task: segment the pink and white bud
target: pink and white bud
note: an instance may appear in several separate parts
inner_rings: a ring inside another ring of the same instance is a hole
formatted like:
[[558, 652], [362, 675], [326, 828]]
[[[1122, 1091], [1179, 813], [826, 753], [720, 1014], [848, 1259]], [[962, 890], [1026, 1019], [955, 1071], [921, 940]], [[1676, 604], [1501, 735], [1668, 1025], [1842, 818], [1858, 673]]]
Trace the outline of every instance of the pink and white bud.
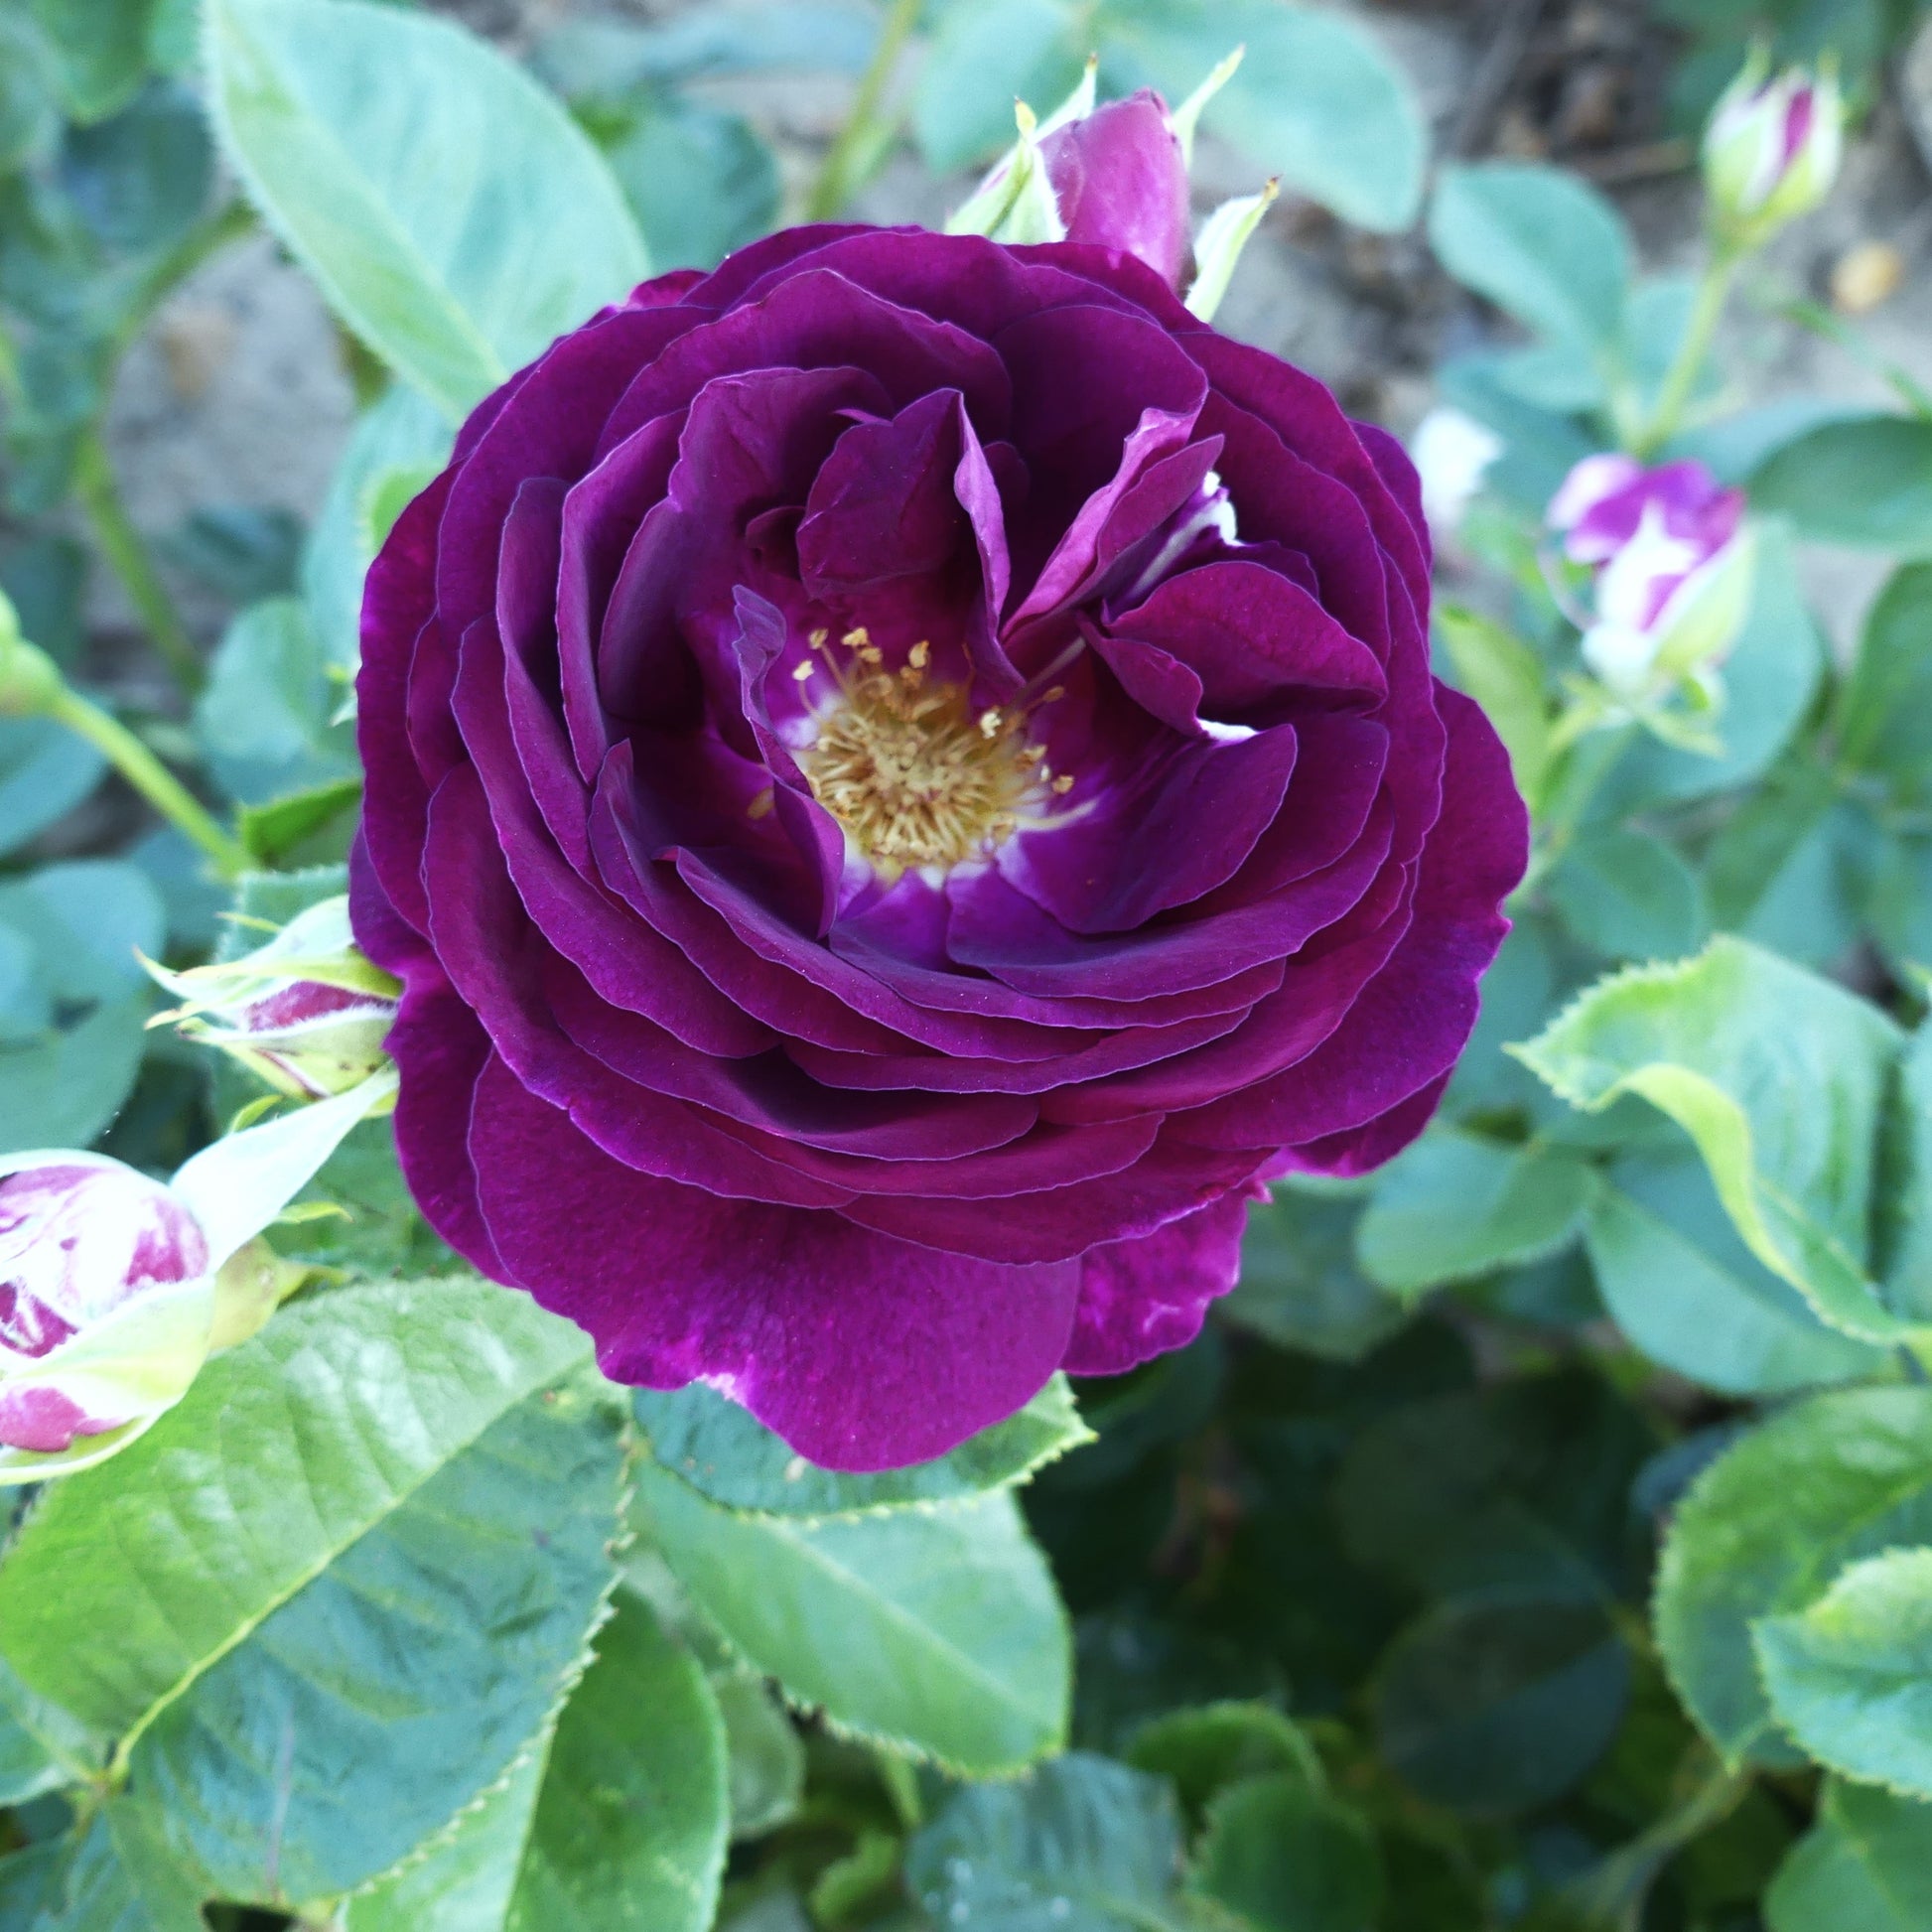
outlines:
[[1626, 702], [1644, 703], [1663, 697], [1689, 679], [1705, 686], [1735, 642], [1748, 611], [1755, 566], [1755, 539], [1743, 519], [1744, 493], [1723, 487], [1702, 464], [1680, 461], [1650, 471], [1628, 456], [1599, 454], [1577, 465], [1549, 506], [1548, 524], [1563, 535], [1568, 560], [1592, 571], [1590, 603], [1582, 648], [1585, 661], [1606, 687]]
[[336, 897], [302, 912], [263, 946], [237, 960], [176, 973], [150, 965], [151, 974], [188, 1004], [161, 1020], [174, 1020], [183, 1035], [226, 1052], [283, 1095], [314, 1100], [348, 1091], [386, 1064], [383, 1042], [395, 1017], [399, 983], [368, 961], [353, 945], [345, 897]]
[[1835, 72], [1828, 67], [1816, 76], [1795, 67], [1772, 77], [1763, 53], [1755, 53], [1718, 103], [1704, 134], [1702, 159], [1712, 225], [1722, 243], [1740, 248], [1756, 247], [1787, 222], [1819, 206], [1828, 196], [1841, 169], [1844, 147], [1844, 110]]
[[104, 1437], [158, 1414], [185, 1390], [206, 1355], [213, 1302], [208, 1242], [196, 1217], [168, 1186], [105, 1157], [64, 1152], [8, 1157], [0, 1182], [0, 1449], [46, 1455], [69, 1450], [79, 1439]]
[[396, 1076], [388, 1069], [349, 1091], [214, 1143], [164, 1183], [103, 1155], [51, 1150], [0, 1157], [0, 1485], [48, 1479], [88, 1465], [122, 1449], [185, 1395], [210, 1350], [246, 1339], [307, 1272], [288, 1267], [256, 1240], [358, 1121], [393, 1104]]

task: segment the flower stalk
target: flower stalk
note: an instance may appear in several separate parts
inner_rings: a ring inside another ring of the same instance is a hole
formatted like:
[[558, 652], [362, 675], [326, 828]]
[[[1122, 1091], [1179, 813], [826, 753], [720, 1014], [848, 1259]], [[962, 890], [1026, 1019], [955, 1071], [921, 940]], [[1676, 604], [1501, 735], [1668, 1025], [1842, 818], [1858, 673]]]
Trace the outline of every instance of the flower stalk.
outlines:
[[10, 603], [0, 594], [0, 716], [43, 717], [56, 721], [96, 748], [139, 794], [207, 856], [222, 879], [237, 878], [250, 864], [246, 850], [170, 771], [133, 731], [69, 684], [52, 657], [20, 634], [17, 617]]
[[918, 18], [918, 0], [897, 0], [883, 25], [873, 59], [861, 80], [852, 111], [836, 139], [807, 198], [804, 211], [807, 221], [834, 219], [862, 185], [897, 126], [881, 114], [882, 103], [899, 56]]

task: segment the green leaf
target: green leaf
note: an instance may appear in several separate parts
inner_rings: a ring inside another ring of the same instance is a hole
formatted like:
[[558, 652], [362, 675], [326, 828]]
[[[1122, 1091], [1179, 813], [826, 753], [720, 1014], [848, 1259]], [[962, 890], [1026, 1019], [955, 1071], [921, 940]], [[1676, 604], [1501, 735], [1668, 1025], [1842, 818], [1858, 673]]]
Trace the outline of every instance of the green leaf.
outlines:
[[599, 99], [643, 85], [680, 86], [689, 81], [778, 68], [862, 74], [874, 54], [880, 26], [878, 11], [865, 0], [750, 0], [746, 5], [716, 0], [711, 4], [644, 25], [604, 16], [567, 19], [539, 43], [533, 59], [537, 69], [567, 97]]
[[1065, 0], [949, 0], [941, 11], [920, 74], [911, 107], [911, 127], [927, 167], [941, 174], [990, 158], [1014, 141], [1014, 100], [1023, 99], [1044, 115], [1074, 86], [1087, 52], [1077, 9]]
[[713, 1677], [711, 1687], [724, 1723], [729, 1751], [731, 1835], [734, 1840], [758, 1838], [790, 1821], [797, 1813], [804, 1792], [805, 1758], [803, 1745], [787, 1714], [759, 1677], [743, 1671], [732, 1671]]
[[737, 1510], [813, 1519], [888, 1511], [911, 1504], [961, 1501], [1022, 1482], [1037, 1468], [1094, 1438], [1081, 1421], [1064, 1377], [1055, 1376], [1023, 1410], [935, 1460], [871, 1475], [827, 1471], [807, 1462], [738, 1404], [696, 1382], [676, 1392], [635, 1391], [632, 1405], [659, 1461], [715, 1503]]
[[1004, 1491], [967, 1505], [816, 1524], [788, 1518], [735, 1515], [708, 1501], [679, 1478], [647, 1463], [638, 1471], [639, 1522], [692, 1597], [746, 1664], [780, 1681], [792, 1701], [821, 1708], [835, 1726], [978, 1776], [1011, 1772], [1057, 1746], [1065, 1732], [1069, 1667], [1068, 1633], [1049, 1574]]
[[144, 1021], [154, 1005], [134, 951], [160, 952], [166, 920], [159, 897], [141, 870], [116, 861], [89, 860], [54, 865], [0, 884], [0, 1151], [45, 1146], [84, 1147], [107, 1126], [132, 1087], [145, 1045]]
[[1652, 1360], [1723, 1394], [1768, 1395], [1878, 1375], [1888, 1360], [1886, 1351], [1842, 1334], [1822, 1322], [1798, 1293], [1751, 1256], [1723, 1210], [1704, 1167], [1695, 1160], [1636, 1156], [1620, 1161], [1595, 1195], [1586, 1223], [1586, 1243], [1605, 1305], [1630, 1341]]
[[1661, 839], [1627, 828], [1604, 826], [1586, 829], [1572, 844], [1549, 882], [1550, 898], [1572, 935], [1597, 954], [1613, 959], [1676, 958], [1696, 950], [1709, 934], [1710, 918], [1698, 879], [1675, 850]]
[[1188, 1821], [1197, 1822], [1211, 1801], [1228, 1788], [1253, 1779], [1283, 1780], [1318, 1796], [1327, 1786], [1319, 1758], [1299, 1725], [1273, 1706], [1256, 1702], [1222, 1702], [1156, 1717], [1135, 1732], [1123, 1756], [1134, 1768], [1171, 1779]]
[[703, 1672], [639, 1598], [621, 1593], [616, 1617], [596, 1638], [594, 1659], [561, 1716], [504, 1783], [426, 1853], [349, 1903], [344, 1932], [706, 1932], [712, 1921], [726, 1847], [727, 1809], [724, 1726]]
[[1673, 1685], [1698, 1725], [1730, 1762], [1781, 1765], [1797, 1761], [1778, 1725], [1758, 1675], [1749, 1632], [1758, 1619], [1807, 1608], [1847, 1565], [1897, 1546], [1932, 1543], [1932, 1390], [1890, 1387], [1829, 1393], [1779, 1414], [1740, 1440], [1700, 1476], [1676, 1511], [1660, 1565], [1655, 1611], [1658, 1638]]
[[0, 1704], [0, 1807], [21, 1804], [65, 1782], [65, 1773], [49, 1754], [43, 1742], [4, 1706]]
[[1305, 1779], [1291, 1774], [1252, 1778], [1225, 1791], [1209, 1807], [1204, 1835], [1196, 1855], [1191, 1886], [1259, 1932], [1368, 1932], [1377, 1922], [1383, 1894], [1383, 1874], [1375, 1838], [1359, 1812], [1312, 1789]]
[[1794, 751], [1743, 800], [1713, 841], [1705, 863], [1713, 912], [1719, 924], [1807, 965], [1823, 966], [1842, 956], [1858, 937], [1861, 834], [1868, 832], [1870, 819], [1842, 797], [1843, 781], [1836, 771], [1802, 751]]
[[211, 109], [225, 148], [253, 203], [318, 281], [333, 307], [369, 347], [452, 416], [459, 416], [560, 335], [647, 273], [645, 251], [607, 165], [558, 103], [499, 54], [449, 22], [356, 0], [208, 0], [207, 34]]
[[907, 1886], [935, 1925], [967, 1925], [995, 1932], [1176, 1932], [1181, 1922], [1175, 1891], [1181, 1849], [1173, 1793], [1167, 1782], [1085, 1753], [1071, 1753], [1038, 1767], [1024, 1780], [961, 1790], [907, 1848], [905, 1869]]
[[1932, 794], [1932, 653], [1925, 644], [1932, 631], [1932, 563], [1904, 567], [1889, 580], [1868, 614], [1855, 664], [1841, 692], [1835, 718], [1840, 761], [1851, 769], [1877, 775], [1893, 792], [1921, 803]]
[[1623, 1586], [1628, 1565], [1630, 1484], [1656, 1446], [1649, 1429], [1600, 1379], [1577, 1369], [1517, 1378], [1483, 1390], [1456, 1389], [1394, 1408], [1353, 1432], [1332, 1492], [1348, 1555], [1426, 1596], [1528, 1590], [1579, 1597], [1613, 1592]]
[[216, 779], [230, 795], [254, 807], [353, 775], [357, 770], [352, 727], [331, 723], [341, 704], [342, 689], [326, 675], [324, 653], [301, 599], [280, 596], [251, 606], [232, 621], [211, 660], [208, 684], [195, 703], [194, 728]]
[[1448, 272], [1543, 337], [1586, 351], [1599, 367], [1622, 354], [1632, 250], [1621, 219], [1606, 200], [1575, 176], [1551, 167], [1509, 162], [1449, 166], [1443, 171], [1429, 214], [1430, 241]]
[[1449, 1128], [1437, 1128], [1388, 1167], [1357, 1231], [1357, 1257], [1366, 1276], [1394, 1294], [1410, 1295], [1557, 1253], [1575, 1237], [1593, 1188], [1589, 1166], [1566, 1150], [1536, 1146], [1506, 1147]]
[[1479, 1818], [1508, 1815], [1550, 1802], [1575, 1785], [1607, 1749], [1622, 1720], [1629, 1694], [1629, 1657], [1600, 1605], [1569, 1595], [1477, 1597], [1442, 1604], [1411, 1626], [1384, 1657], [1375, 1694], [1376, 1733], [1383, 1757], [1423, 1798]]
[[1273, 0], [1102, 0], [1098, 39], [1109, 72], [1125, 55], [1135, 70], [1119, 78], [1151, 81], [1174, 101], [1182, 100], [1235, 45], [1246, 46], [1245, 61], [1206, 110], [1203, 125], [1240, 148], [1258, 167], [1356, 225], [1393, 233], [1412, 224], [1420, 207], [1428, 141], [1425, 121], [1406, 77], [1364, 29], [1328, 10], [1276, 5]]
[[311, 534], [302, 567], [302, 592], [326, 661], [340, 672], [352, 672], [359, 661], [359, 619], [364, 578], [378, 547], [378, 533], [371, 524], [372, 495], [397, 475], [428, 480], [448, 457], [451, 445], [450, 426], [431, 403], [400, 384], [390, 390], [359, 417], [339, 462]]
[[1828, 1779], [1814, 1828], [1786, 1858], [1763, 1901], [1768, 1932], [1919, 1932], [1932, 1922], [1932, 1807], [1873, 1787]]
[[1510, 630], [1472, 611], [1451, 605], [1437, 607], [1434, 631], [1447, 652], [1456, 685], [1482, 707], [1506, 748], [1518, 789], [1530, 800], [1537, 800], [1549, 759], [1552, 724], [1541, 661], [1527, 643]]
[[1287, 1181], [1275, 1183], [1269, 1200], [1250, 1207], [1237, 1287], [1215, 1310], [1220, 1317], [1287, 1347], [1342, 1361], [1357, 1361], [1402, 1326], [1409, 1314], [1403, 1303], [1366, 1279], [1355, 1263], [1355, 1231], [1365, 1203], [1358, 1195], [1333, 1198]]
[[[340, 1560], [406, 1510], [428, 1527], [422, 1494], [499, 1423], [586, 1361], [588, 1345], [578, 1331], [519, 1295], [472, 1279], [350, 1288], [293, 1305], [249, 1342], [210, 1361], [187, 1399], [121, 1456], [51, 1488], [0, 1562], [0, 1650], [29, 1690], [53, 1700], [103, 1737], [134, 1740]], [[459, 1466], [444, 1499], [454, 1508], [467, 1472]]]
[[1721, 936], [1696, 958], [1678, 965], [1633, 968], [1596, 984], [1518, 1054], [1573, 1106], [1598, 1112], [1626, 1091], [1636, 1093], [1669, 1114], [1698, 1144], [1726, 1210], [1754, 1256], [1802, 1292], [1827, 1321], [1860, 1339], [1885, 1342], [1906, 1325], [1882, 1306], [1864, 1274], [1879, 1108], [1903, 1035], [1875, 1007], [1743, 941]]
[[[398, 1863], [501, 1777], [544, 1725], [582, 1665], [585, 1641], [615, 1581], [608, 1548], [616, 1532], [621, 1455], [617, 1410], [589, 1377], [525, 1396], [382, 1514], [167, 1702], [142, 1732], [128, 1764], [134, 1793], [226, 1898], [302, 1904], [339, 1896]], [[341, 1419], [339, 1402], [308, 1416], [284, 1396], [287, 1444]], [[301, 1356], [289, 1351], [254, 1365], [264, 1381], [301, 1372]], [[362, 1310], [336, 1318], [360, 1325]]]
[[640, 225], [652, 262], [660, 271], [682, 266], [713, 267], [730, 252], [777, 225], [780, 184], [775, 156], [742, 116], [675, 98], [649, 105], [632, 126], [607, 150], [607, 159]]
[[1932, 549], [1932, 423], [1918, 418], [1878, 414], [1823, 425], [1778, 449], [1749, 480], [1755, 506], [1789, 516], [1802, 535], [1819, 540], [1911, 553]]
[[[182, 1869], [164, 1838], [134, 1804], [119, 1798], [110, 1800], [92, 1819], [48, 1850], [47, 1866], [39, 1876], [38, 1911], [25, 1923], [34, 1932], [207, 1932], [202, 1906], [208, 1893], [197, 1878]], [[5, 1903], [4, 1885], [0, 1885], [0, 1905]], [[12, 1932], [13, 1920], [0, 1919]]]
[[1932, 1799], [1932, 1548], [1890, 1550], [1853, 1565], [1840, 1574], [1823, 1596], [1802, 1610], [1764, 1618], [1753, 1626], [1753, 1641], [1764, 1684], [1776, 1717], [1807, 1753], [1840, 1773], [1923, 1799]]
[[353, 1897], [345, 1908], [343, 1932], [502, 1932], [530, 1835], [551, 1737], [547, 1734], [533, 1745], [511, 1772], [425, 1851]]
[[1932, 1029], [1922, 1024], [1907, 1047], [1889, 1103], [1881, 1149], [1881, 1173], [1874, 1237], [1889, 1306], [1918, 1320], [1932, 1319]]
[[0, 176], [47, 155], [59, 139], [61, 124], [60, 105], [56, 95], [59, 76], [53, 50], [29, 14], [20, 11], [0, 15]]
[[506, 1923], [509, 1932], [704, 1932], [716, 1909], [729, 1824], [724, 1728], [702, 1671], [660, 1628], [646, 1605], [629, 1596], [598, 1640], [596, 1660], [558, 1725]]
[[177, 84], [158, 81], [142, 90], [123, 110], [94, 127], [70, 130], [62, 155], [61, 180], [79, 219], [107, 247], [128, 251], [163, 249], [183, 239], [207, 207], [213, 179], [213, 155], [205, 120], [193, 96]]
[[339, 856], [347, 843], [354, 813], [363, 793], [359, 768], [355, 773], [258, 806], [240, 806], [236, 812], [237, 834], [253, 863], [269, 866], [296, 862], [319, 845], [334, 845]]
[[0, 855], [11, 852], [58, 820], [91, 793], [106, 768], [106, 759], [90, 745], [51, 720], [0, 717]]
[[71, 118], [83, 122], [97, 121], [126, 103], [139, 87], [147, 72], [147, 39], [155, 0], [31, 0], [32, 10], [57, 54], [64, 96]]

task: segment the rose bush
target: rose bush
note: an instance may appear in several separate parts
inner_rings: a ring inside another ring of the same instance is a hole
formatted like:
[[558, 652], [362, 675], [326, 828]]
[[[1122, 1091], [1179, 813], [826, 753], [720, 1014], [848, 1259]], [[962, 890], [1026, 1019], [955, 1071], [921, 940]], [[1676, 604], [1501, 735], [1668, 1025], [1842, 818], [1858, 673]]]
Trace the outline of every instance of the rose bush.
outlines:
[[612, 1377], [657, 1387], [711, 1381], [822, 1464], [865, 1468], [928, 1457], [1019, 1407], [1054, 1371], [1113, 1373], [1187, 1339], [1233, 1278], [1247, 1201], [1271, 1173], [1364, 1172], [1421, 1131], [1464, 1042], [1525, 856], [1525, 817], [1489, 725], [1428, 670], [1429, 550], [1413, 468], [1386, 434], [1350, 423], [1318, 382], [1194, 321], [1166, 281], [1128, 254], [1071, 243], [1013, 249], [970, 236], [819, 226], [755, 243], [710, 275], [665, 275], [568, 337], [475, 411], [444, 474], [400, 517], [367, 582], [358, 705], [368, 790], [351, 894], [359, 943], [406, 984], [395, 1033], [400, 1159], [430, 1220], [475, 1265], [587, 1326]]

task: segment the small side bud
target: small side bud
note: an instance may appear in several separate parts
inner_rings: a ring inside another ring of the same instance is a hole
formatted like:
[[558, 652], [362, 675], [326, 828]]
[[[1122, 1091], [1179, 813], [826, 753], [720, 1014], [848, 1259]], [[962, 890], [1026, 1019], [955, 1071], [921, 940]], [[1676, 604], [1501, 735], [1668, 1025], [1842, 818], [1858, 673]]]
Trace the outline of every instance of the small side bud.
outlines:
[[1582, 614], [1584, 661], [1610, 694], [1641, 716], [1676, 694], [1697, 710], [1712, 710], [1723, 692], [1715, 674], [1734, 644], [1747, 615], [1755, 576], [1755, 536], [1743, 520], [1743, 492], [1722, 487], [1704, 465], [1680, 461], [1650, 471], [1625, 455], [1588, 457], [1575, 468], [1550, 506], [1549, 525], [1563, 534], [1568, 561], [1590, 571], [1589, 610]]
[[168, 1186], [103, 1156], [61, 1152], [8, 1157], [0, 1183], [0, 1482], [22, 1463], [13, 1480], [36, 1479], [99, 1458], [179, 1400], [198, 1372], [208, 1346], [214, 1296], [207, 1240], [196, 1217]]
[[50, 656], [23, 636], [16, 610], [4, 591], [0, 591], [0, 718], [35, 716], [47, 712], [64, 687], [61, 673]]
[[392, 1102], [397, 1080], [391, 1068], [348, 1091], [217, 1142], [193, 1158], [165, 1184], [104, 1156], [59, 1150], [0, 1157], [0, 1486], [45, 1480], [97, 1463], [129, 1444], [184, 1397], [209, 1352], [252, 1334], [305, 1275], [256, 1240], [358, 1122]]
[[1835, 70], [1828, 62], [1816, 75], [1796, 67], [1772, 77], [1762, 50], [1755, 52], [1715, 108], [1703, 137], [1702, 158], [1711, 226], [1720, 246], [1739, 251], [1756, 248], [1786, 223], [1818, 207], [1829, 196], [1843, 163], [1844, 108]]
[[235, 961], [174, 972], [148, 961], [149, 973], [186, 1004], [159, 1019], [174, 1022], [184, 1036], [226, 1052], [283, 1095], [301, 1099], [323, 1099], [358, 1085], [387, 1063], [382, 1044], [395, 1017], [399, 983], [368, 961], [353, 945], [345, 897], [336, 897], [302, 912], [263, 946]]

